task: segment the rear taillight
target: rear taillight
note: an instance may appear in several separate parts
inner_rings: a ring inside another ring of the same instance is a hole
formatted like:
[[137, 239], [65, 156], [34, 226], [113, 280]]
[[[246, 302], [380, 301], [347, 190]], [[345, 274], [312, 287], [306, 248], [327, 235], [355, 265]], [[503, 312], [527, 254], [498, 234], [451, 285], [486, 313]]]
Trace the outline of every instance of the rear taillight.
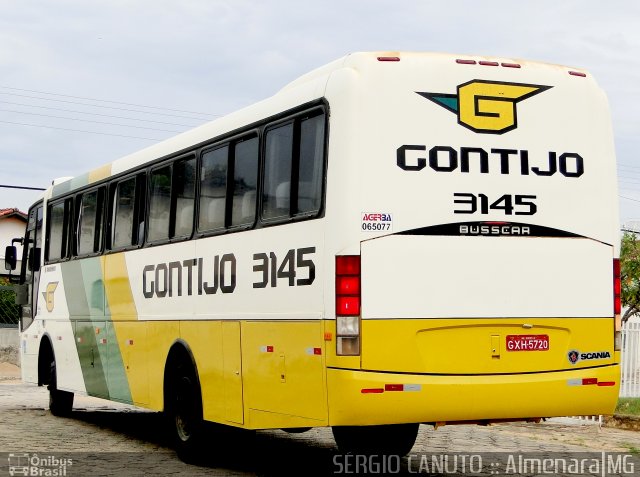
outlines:
[[613, 295], [614, 301], [613, 305], [614, 317], [614, 349], [617, 351], [621, 350], [621, 276], [620, 259], [613, 259]]
[[351, 256], [336, 256], [336, 333], [337, 355], [360, 355], [360, 322], [361, 300], [360, 292], [361, 282], [360, 255]]

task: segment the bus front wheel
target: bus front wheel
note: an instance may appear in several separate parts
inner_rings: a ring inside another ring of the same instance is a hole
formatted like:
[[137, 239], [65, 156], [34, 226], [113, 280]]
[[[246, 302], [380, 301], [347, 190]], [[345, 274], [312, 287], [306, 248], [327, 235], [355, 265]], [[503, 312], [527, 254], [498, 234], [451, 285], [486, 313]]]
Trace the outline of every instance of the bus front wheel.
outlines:
[[335, 441], [340, 451], [344, 453], [371, 455], [394, 455], [403, 456], [409, 453], [415, 443], [419, 427], [417, 423], [405, 424], [380, 425], [372, 426], [334, 426], [332, 429]]
[[73, 405], [74, 395], [73, 393], [57, 389], [57, 377], [55, 361], [52, 361], [50, 367], [50, 372], [48, 388], [49, 392], [49, 408], [52, 414], [60, 417], [67, 416], [71, 413]]

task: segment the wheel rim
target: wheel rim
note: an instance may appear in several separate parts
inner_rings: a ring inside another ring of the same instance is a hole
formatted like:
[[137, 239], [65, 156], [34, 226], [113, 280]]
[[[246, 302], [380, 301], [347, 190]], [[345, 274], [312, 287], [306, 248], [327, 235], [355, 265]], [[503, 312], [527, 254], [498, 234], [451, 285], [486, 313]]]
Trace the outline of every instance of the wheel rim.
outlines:
[[175, 428], [178, 436], [184, 443], [191, 438], [195, 421], [193, 395], [194, 397], [193, 387], [191, 381], [188, 377], [184, 376], [178, 380], [176, 399], [175, 418]]

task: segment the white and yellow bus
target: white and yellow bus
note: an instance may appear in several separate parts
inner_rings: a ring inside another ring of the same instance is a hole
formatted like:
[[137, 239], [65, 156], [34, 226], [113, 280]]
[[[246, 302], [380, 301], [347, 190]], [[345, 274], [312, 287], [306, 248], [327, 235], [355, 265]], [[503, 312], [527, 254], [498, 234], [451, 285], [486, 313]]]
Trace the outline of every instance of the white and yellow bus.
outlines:
[[203, 421], [248, 429], [332, 427], [338, 446], [345, 451], [406, 453], [412, 448], [420, 423], [479, 423], [613, 412], [619, 389], [619, 261], [616, 168], [607, 99], [589, 73], [561, 66], [505, 59], [423, 53], [354, 53], [300, 77], [267, 100], [69, 180], [57, 180], [30, 210], [20, 280], [22, 373], [25, 382], [49, 386], [53, 414], [69, 413], [76, 392], [168, 413], [179, 452], [185, 459], [207, 442]]

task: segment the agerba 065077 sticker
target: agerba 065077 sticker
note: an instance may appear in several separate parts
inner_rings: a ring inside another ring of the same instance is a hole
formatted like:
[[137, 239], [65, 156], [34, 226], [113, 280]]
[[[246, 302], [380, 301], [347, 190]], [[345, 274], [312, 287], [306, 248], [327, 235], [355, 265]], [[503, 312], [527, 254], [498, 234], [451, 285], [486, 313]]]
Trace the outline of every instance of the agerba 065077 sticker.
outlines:
[[363, 232], [376, 232], [380, 231], [391, 232], [393, 231], [392, 213], [370, 212], [362, 212], [361, 228]]

